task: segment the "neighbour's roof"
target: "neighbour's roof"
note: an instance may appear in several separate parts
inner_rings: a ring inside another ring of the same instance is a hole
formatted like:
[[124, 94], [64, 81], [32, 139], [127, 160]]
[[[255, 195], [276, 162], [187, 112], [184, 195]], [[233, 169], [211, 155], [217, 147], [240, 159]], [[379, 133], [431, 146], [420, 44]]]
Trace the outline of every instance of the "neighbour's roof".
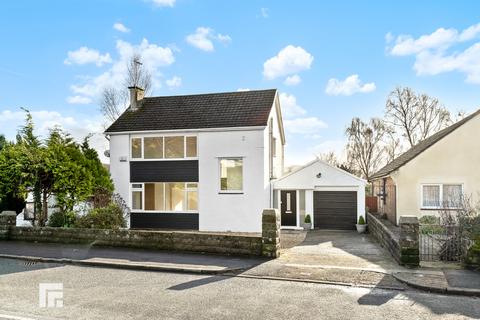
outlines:
[[468, 116], [452, 125], [436, 133], [422, 141], [417, 144], [399, 156], [382, 168], [369, 179], [372, 180], [388, 176], [389, 174], [398, 169], [413, 159], [427, 149], [439, 141], [476, 116], [480, 114], [480, 110], [477, 111]]
[[266, 126], [268, 119], [276, 94], [276, 88], [267, 90], [258, 90], [233, 92], [188, 95], [174, 96], [146, 97], [141, 101], [141, 107], [135, 111], [126, 110], [104, 133], [110, 133], [136, 131], [192, 129], [237, 127]]

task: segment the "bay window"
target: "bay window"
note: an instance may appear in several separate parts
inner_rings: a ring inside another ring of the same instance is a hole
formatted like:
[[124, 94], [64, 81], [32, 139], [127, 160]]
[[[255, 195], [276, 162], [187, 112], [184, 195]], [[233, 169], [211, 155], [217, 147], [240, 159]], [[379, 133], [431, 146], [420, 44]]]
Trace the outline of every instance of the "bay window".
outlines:
[[172, 159], [197, 158], [197, 136], [155, 136], [151, 137], [148, 137], [135, 137], [131, 139], [131, 158], [134, 159], [156, 160], [165, 159]]
[[[174, 212], [197, 211], [198, 209], [198, 183], [170, 182], [158, 182], [154, 183], [136, 183], [132, 184], [132, 210], [148, 211]], [[142, 203], [144, 203], [144, 210], [142, 208]]]
[[422, 208], [427, 209], [452, 208], [458, 208], [461, 204], [463, 193], [463, 186], [460, 184], [423, 184], [422, 187]]

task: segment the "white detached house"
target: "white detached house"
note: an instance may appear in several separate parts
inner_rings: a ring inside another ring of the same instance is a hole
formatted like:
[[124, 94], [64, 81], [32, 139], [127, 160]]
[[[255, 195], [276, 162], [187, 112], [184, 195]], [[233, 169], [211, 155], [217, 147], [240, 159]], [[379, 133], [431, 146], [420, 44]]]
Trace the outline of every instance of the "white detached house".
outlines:
[[277, 90], [270, 90], [156, 97], [144, 97], [142, 88], [131, 87], [131, 105], [105, 132], [110, 141], [110, 171], [116, 190], [131, 207], [130, 228], [154, 228], [191, 229], [205, 231], [228, 231], [261, 232], [261, 210], [272, 206], [273, 198], [272, 180], [283, 175], [285, 138]]

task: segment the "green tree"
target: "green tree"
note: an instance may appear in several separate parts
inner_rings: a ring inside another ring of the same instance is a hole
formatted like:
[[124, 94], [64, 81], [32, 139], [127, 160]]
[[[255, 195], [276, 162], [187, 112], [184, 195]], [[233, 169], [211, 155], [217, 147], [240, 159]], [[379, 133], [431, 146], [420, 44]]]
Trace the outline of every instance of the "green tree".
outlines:
[[[25, 125], [18, 131], [16, 143], [6, 143], [0, 152], [0, 208], [5, 207], [24, 207], [25, 199], [29, 192], [33, 193], [35, 208], [35, 223], [43, 227], [46, 223], [48, 216], [48, 200], [54, 195], [57, 208], [64, 214], [72, 212], [78, 203], [91, 199], [98, 188], [108, 191], [110, 196], [114, 188], [108, 172], [101, 164], [96, 151], [89, 146], [87, 137], [81, 145], [75, 142], [69, 134], [58, 128], [52, 129], [47, 139], [42, 141], [34, 133], [34, 125], [31, 114], [25, 109], [26, 115]], [[11, 202], [18, 199], [18, 205]]]

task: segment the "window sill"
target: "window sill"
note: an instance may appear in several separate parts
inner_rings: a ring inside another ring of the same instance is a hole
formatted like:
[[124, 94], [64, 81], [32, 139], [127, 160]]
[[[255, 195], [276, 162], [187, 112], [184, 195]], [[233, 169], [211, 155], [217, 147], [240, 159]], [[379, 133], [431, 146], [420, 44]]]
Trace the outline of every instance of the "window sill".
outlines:
[[242, 191], [221, 191], [217, 193], [220, 194], [226, 194], [226, 195], [230, 194], [235, 195], [244, 194], [244, 192]]
[[161, 211], [143, 210], [138, 210], [132, 209], [131, 212], [138, 213], [143, 213], [148, 214], [155, 213], [174, 214], [197, 214], [200, 212], [196, 211]]
[[436, 207], [426, 208], [424, 207], [419, 209], [422, 211], [441, 211], [439, 210], [448, 211], [453, 211], [462, 209], [460, 208], [448, 208]]

